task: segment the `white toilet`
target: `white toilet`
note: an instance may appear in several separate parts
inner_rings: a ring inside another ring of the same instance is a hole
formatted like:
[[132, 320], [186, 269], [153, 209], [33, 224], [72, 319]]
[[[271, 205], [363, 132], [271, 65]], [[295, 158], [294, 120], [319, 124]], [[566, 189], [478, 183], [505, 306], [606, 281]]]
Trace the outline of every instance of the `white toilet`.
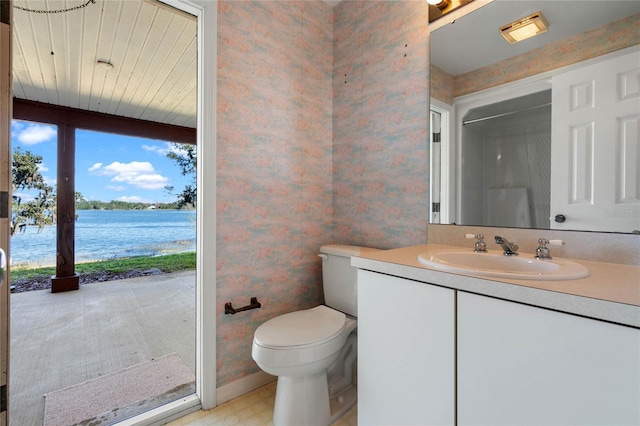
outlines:
[[252, 357], [263, 371], [278, 377], [273, 420], [273, 425], [329, 425], [354, 405], [356, 401], [356, 369], [357, 341], [356, 337], [357, 297], [357, 271], [350, 263], [350, 258], [364, 252], [377, 251], [376, 249], [344, 245], [326, 245], [320, 248], [322, 263], [324, 296], [326, 305], [282, 315], [265, 322], [256, 329], [252, 347]]

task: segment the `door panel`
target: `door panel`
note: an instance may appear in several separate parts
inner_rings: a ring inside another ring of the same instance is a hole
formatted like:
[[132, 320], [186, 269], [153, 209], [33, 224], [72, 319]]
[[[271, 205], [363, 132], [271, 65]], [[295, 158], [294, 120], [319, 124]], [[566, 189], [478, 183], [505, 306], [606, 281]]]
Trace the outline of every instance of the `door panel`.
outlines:
[[[553, 119], [552, 124], [551, 225], [553, 229], [593, 230], [628, 232], [640, 229], [640, 130], [640, 89], [638, 83], [640, 76], [640, 51], [635, 49], [629, 53], [553, 77], [552, 84]], [[554, 221], [555, 215], [562, 215], [567, 219], [563, 222]]]
[[[11, 151], [10, 147], [11, 111], [11, 73], [12, 67], [11, 46], [11, 2], [1, 1], [0, 6], [0, 246], [9, 257], [9, 230], [11, 179]], [[7, 263], [7, 274], [2, 285], [0, 285], [0, 426], [5, 426], [8, 422], [8, 411], [6, 406], [8, 402], [8, 389], [9, 349], [8, 345], [9, 319], [9, 290], [8, 261]]]

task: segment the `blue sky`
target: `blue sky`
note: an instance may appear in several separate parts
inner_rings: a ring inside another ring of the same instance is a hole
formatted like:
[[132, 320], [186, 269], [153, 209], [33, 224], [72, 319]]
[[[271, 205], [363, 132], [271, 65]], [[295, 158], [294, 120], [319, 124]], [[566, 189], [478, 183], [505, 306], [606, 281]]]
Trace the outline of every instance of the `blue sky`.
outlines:
[[[169, 142], [82, 130], [78, 129], [76, 133], [76, 192], [80, 192], [87, 200], [111, 201], [115, 200], [151, 203], [158, 202], [167, 203], [175, 201], [176, 197], [169, 194], [164, 188], [168, 185], [174, 186], [174, 191], [180, 191], [189, 180], [181, 175], [178, 166], [165, 156], [171, 146]], [[12, 121], [12, 149], [19, 147], [24, 150], [43, 157], [41, 173], [49, 185], [55, 185], [57, 173], [56, 168], [56, 153], [57, 127], [49, 125], [16, 120]]]

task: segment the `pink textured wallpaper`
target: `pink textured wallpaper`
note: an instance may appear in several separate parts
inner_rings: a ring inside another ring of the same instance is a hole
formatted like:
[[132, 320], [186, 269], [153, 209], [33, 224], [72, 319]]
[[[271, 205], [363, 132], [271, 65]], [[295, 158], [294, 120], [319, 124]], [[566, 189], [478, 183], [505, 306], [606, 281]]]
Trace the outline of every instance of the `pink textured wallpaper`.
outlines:
[[[220, 1], [218, 20], [218, 93], [217, 190], [218, 220], [217, 227], [218, 321], [217, 338], [218, 364], [217, 369], [218, 387], [260, 370], [250, 356], [253, 334], [259, 324], [282, 313], [312, 307], [322, 302], [321, 271], [317, 250], [331, 239], [332, 225], [331, 163], [332, 159], [332, 19], [330, 6], [318, 1]], [[223, 306], [228, 300], [238, 307], [246, 305], [253, 295], [262, 303], [262, 308], [233, 315], [224, 315]]]
[[454, 90], [454, 97], [460, 96], [548, 71], [628, 47], [640, 44], [640, 13], [602, 27], [569, 38], [512, 58], [455, 77]]
[[345, 1], [334, 7], [333, 147], [333, 171], [334, 241], [381, 248], [389, 248], [422, 243], [427, 240], [429, 173], [428, 136], [428, 5], [426, 1]]
[[454, 98], [454, 77], [441, 69], [434, 65], [430, 65], [430, 84], [429, 88], [430, 92], [430, 97], [441, 101], [452, 106]]
[[[260, 370], [250, 356], [253, 333], [262, 322], [281, 314], [322, 304], [321, 260], [316, 256], [321, 245], [336, 242], [385, 248], [426, 242], [428, 214], [428, 114], [427, 3], [423, 0], [387, 1], [346, 1], [332, 9], [322, 1], [221, 1], [219, 5], [218, 25], [217, 256], [218, 289], [217, 386], [227, 384]], [[223, 315], [223, 304], [229, 301], [238, 307], [247, 304], [254, 295], [264, 307], [234, 315]]]

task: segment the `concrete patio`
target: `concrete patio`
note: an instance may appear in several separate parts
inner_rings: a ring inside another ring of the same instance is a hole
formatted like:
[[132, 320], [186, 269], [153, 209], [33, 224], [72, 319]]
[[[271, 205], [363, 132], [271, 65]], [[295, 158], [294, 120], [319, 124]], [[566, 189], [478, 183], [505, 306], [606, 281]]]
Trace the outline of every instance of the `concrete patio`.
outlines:
[[195, 271], [184, 272], [82, 285], [78, 291], [55, 293], [45, 290], [11, 294], [10, 377], [10, 426], [42, 425], [44, 410], [44, 394], [89, 380], [172, 353], [177, 353], [191, 370], [195, 372]]

